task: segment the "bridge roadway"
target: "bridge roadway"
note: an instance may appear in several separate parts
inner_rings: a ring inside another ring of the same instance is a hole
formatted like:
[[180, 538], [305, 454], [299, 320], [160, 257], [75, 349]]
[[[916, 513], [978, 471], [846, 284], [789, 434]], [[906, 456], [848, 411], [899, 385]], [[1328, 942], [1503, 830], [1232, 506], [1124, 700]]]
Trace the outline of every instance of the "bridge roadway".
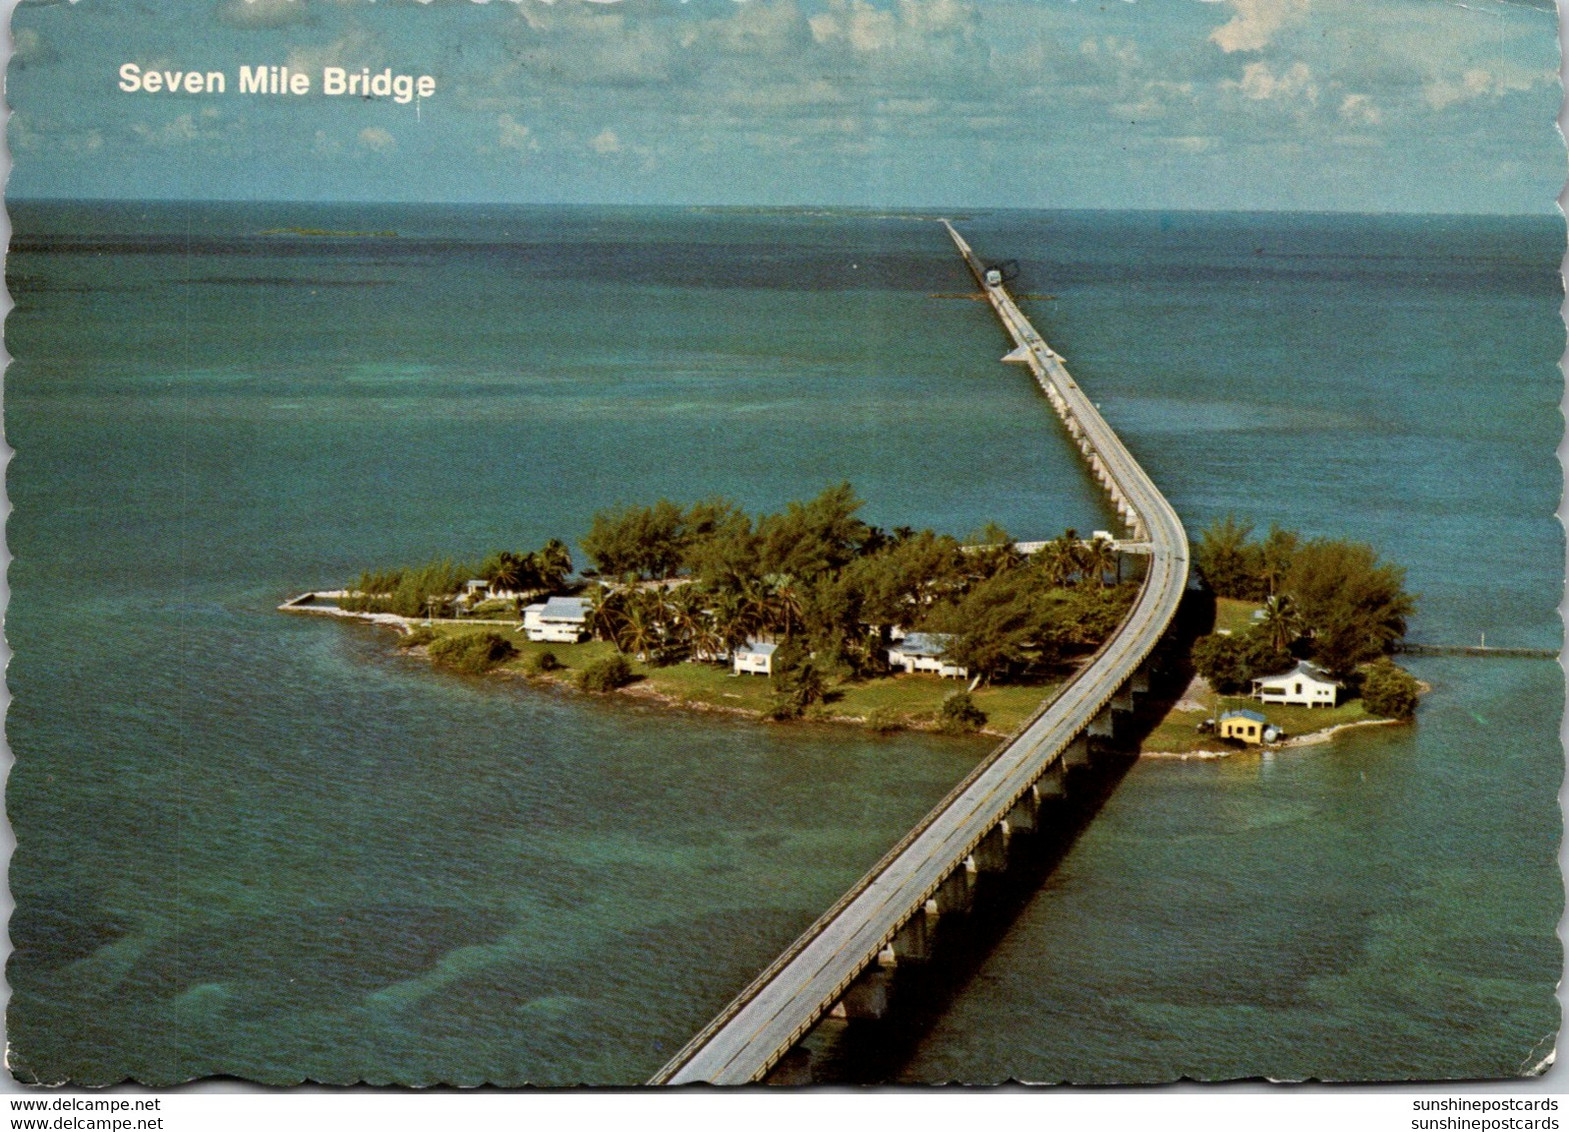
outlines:
[[743, 1084], [759, 1080], [810, 1031], [952, 875], [1099, 714], [1145, 662], [1174, 615], [1188, 579], [1188, 542], [1178, 516], [1000, 284], [987, 285], [983, 266], [951, 225], [942, 221], [1019, 349], [1006, 360], [1026, 361], [1093, 465], [1099, 463], [1114, 501], [1120, 495], [1136, 538], [1149, 543], [1150, 565], [1128, 618], [1082, 669], [1012, 739], [1005, 741], [651, 1079], [649, 1084]]

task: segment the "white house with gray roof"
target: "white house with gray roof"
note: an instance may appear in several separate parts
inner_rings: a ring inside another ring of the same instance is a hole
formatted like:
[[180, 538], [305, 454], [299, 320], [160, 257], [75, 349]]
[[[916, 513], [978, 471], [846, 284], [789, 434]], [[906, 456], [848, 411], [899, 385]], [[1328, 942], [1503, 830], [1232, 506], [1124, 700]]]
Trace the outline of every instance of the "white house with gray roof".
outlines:
[[578, 643], [587, 637], [588, 604], [586, 599], [579, 597], [550, 597], [545, 602], [528, 605], [524, 610], [523, 627], [528, 640], [537, 642]]
[[1306, 661], [1300, 661], [1294, 669], [1285, 673], [1252, 680], [1253, 697], [1264, 703], [1296, 704], [1311, 707], [1318, 706], [1335, 707], [1342, 685], [1330, 677], [1327, 672]]
[[941, 659], [952, 638], [951, 634], [931, 633], [910, 633], [891, 645], [888, 654], [890, 667], [905, 669], [906, 673], [930, 672], [946, 678], [965, 678], [969, 675], [966, 667], [945, 662]]
[[735, 649], [732, 655], [733, 670], [735, 674], [748, 674], [771, 675], [773, 657], [778, 645], [773, 643], [748, 640], [744, 645]]

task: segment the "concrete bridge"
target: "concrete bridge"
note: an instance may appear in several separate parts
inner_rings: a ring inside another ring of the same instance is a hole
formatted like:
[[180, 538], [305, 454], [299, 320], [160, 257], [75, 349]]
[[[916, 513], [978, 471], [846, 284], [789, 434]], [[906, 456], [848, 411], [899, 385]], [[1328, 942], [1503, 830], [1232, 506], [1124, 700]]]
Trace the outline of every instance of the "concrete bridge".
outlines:
[[987, 282], [987, 271], [952, 225], [942, 221], [1016, 346], [1003, 360], [1027, 365], [1128, 528], [1126, 542], [1148, 548], [1149, 562], [1134, 606], [1116, 632], [1060, 692], [958, 784], [933, 810], [658, 1072], [649, 1084], [743, 1084], [763, 1079], [826, 1015], [877, 1015], [886, 997], [888, 972], [900, 961], [924, 958], [939, 918], [968, 910], [978, 872], [1006, 868], [1010, 839], [1047, 817], [1041, 803], [1062, 790], [1066, 766], [1088, 760], [1091, 736], [1111, 737], [1113, 710], [1132, 710], [1134, 693], [1148, 690], [1145, 663], [1176, 612], [1188, 577], [1188, 542], [1177, 515], [999, 282]]

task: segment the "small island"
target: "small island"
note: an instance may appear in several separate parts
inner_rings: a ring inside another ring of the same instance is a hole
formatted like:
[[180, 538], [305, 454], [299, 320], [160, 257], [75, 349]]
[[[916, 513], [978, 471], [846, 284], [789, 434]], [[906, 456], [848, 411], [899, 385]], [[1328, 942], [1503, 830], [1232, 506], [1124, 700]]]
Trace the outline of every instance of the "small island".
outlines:
[[558, 539], [530, 552], [497, 552], [472, 568], [450, 561], [364, 574], [346, 589], [290, 603], [295, 610], [320, 609], [385, 621], [405, 631], [400, 644], [459, 672], [511, 674], [595, 692], [622, 691], [696, 709], [725, 711], [777, 721], [799, 719], [856, 724], [878, 732], [915, 729], [1011, 735], [1118, 626], [1138, 590], [1130, 569], [1105, 531], [1086, 539], [1071, 530], [1029, 552], [993, 523], [966, 540], [907, 527], [883, 529], [858, 517], [863, 501], [843, 482], [779, 512], [752, 516], [727, 499], [711, 499], [684, 506], [666, 500], [598, 512], [580, 543], [594, 565], [575, 577], [570, 552]]
[[1252, 525], [1229, 516], [1204, 530], [1193, 547], [1194, 571], [1203, 589], [1186, 610], [1189, 642], [1184, 670], [1193, 677], [1175, 701], [1146, 711], [1142, 752], [1183, 757], [1227, 755], [1241, 749], [1298, 746], [1323, 741], [1347, 727], [1411, 721], [1424, 686], [1389, 658], [1402, 641], [1416, 602], [1404, 589], [1404, 569], [1383, 561], [1367, 544], [1335, 539], [1304, 539], [1300, 533], [1273, 525], [1263, 540], [1252, 539]]
[[[596, 694], [619, 692], [675, 706], [775, 721], [804, 720], [857, 725], [878, 733], [909, 729], [1008, 736], [1023, 725], [1119, 625], [1136, 596], [1141, 562], [1104, 531], [1024, 544], [993, 523], [963, 541], [933, 531], [872, 526], [858, 516], [864, 502], [843, 482], [779, 512], [750, 516], [729, 499], [627, 506], [595, 513], [581, 544], [593, 565], [577, 575], [567, 544], [554, 538], [535, 551], [499, 551], [471, 567], [447, 559], [417, 567], [367, 572], [344, 590], [301, 596], [284, 608], [366, 618], [399, 628], [399, 648], [461, 673], [506, 675]], [[1155, 662], [1173, 693], [1141, 704], [1133, 726], [1142, 753], [1188, 757], [1315, 741], [1347, 725], [1410, 720], [1421, 686], [1388, 659], [1414, 608], [1402, 572], [1361, 543], [1303, 537], [1277, 527], [1256, 543], [1248, 525], [1229, 517], [1205, 530], [1193, 548], [1197, 585]]]

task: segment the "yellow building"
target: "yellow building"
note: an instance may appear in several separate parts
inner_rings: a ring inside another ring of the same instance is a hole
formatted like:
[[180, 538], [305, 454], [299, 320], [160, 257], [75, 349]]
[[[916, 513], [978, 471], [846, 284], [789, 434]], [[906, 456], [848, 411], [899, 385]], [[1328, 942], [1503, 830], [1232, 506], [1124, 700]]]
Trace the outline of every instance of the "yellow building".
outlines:
[[1221, 738], [1234, 738], [1244, 742], [1256, 744], [1264, 741], [1267, 728], [1272, 731], [1263, 715], [1249, 710], [1236, 710], [1223, 713], [1218, 722], [1218, 731]]

